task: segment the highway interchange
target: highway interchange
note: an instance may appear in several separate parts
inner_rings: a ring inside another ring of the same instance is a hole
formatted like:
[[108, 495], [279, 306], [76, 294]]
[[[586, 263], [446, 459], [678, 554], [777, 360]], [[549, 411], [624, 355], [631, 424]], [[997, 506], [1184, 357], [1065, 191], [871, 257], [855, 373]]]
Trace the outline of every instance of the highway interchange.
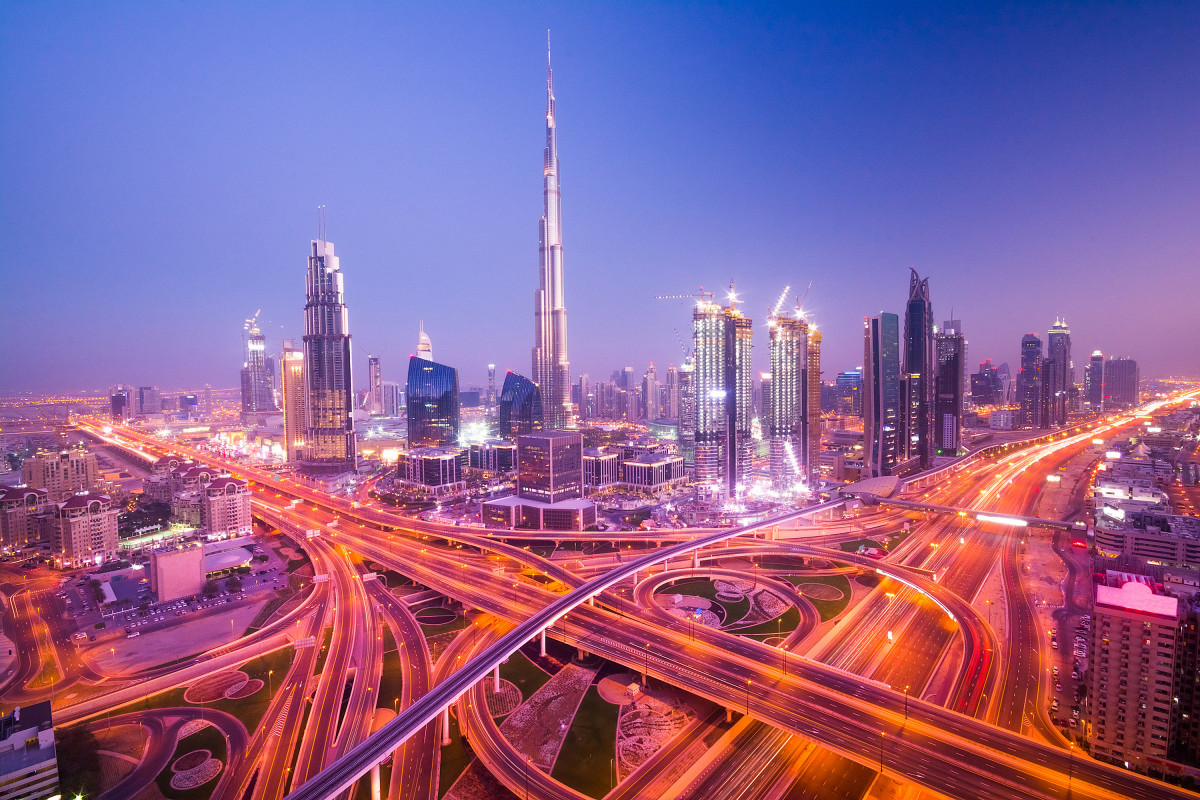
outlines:
[[[11, 601], [5, 624], [22, 655], [0, 689], [6, 702], [37, 699], [48, 692], [30, 686], [49, 657], [61, 665], [58, 684], [92, 687], [78, 703], [56, 703], [57, 719], [91, 721], [150, 689], [194, 680], [283, 646], [295, 653], [257, 729], [230, 738], [230, 762], [213, 797], [333, 798], [360, 780], [380, 797], [435, 799], [449, 709], [483, 765], [514, 794], [543, 798], [579, 798], [579, 794], [530, 764], [484, 711], [495, 665], [543, 634], [710, 700], [734, 719], [691, 786], [676, 786], [672, 796], [723, 797], [734, 786], [747, 797], [861, 797], [882, 773], [954, 798], [1196, 797], [1189, 792], [1093, 761], [1072, 751], [1047, 716], [1046, 644], [1016, 560], [1024, 537], [1053, 534], [950, 515], [915, 515], [886, 507], [865, 508], [856, 519], [827, 519], [821, 507], [742, 529], [625, 533], [615, 539], [644, 544], [551, 561], [529, 545], [554, 537], [449, 526], [406, 518], [368, 499], [335, 498], [276, 475], [128, 430], [106, 433], [101, 423], [82, 420], [81, 429], [148, 462], [167, 452], [195, 457], [252, 480], [256, 516], [303, 548], [318, 575], [288, 613], [265, 628], [199, 658], [115, 680], [93, 673], [70, 642], [68, 625], [39, 617], [27, 589], [0, 586]], [[937, 484], [904, 496], [963, 509], [1030, 515], [1047, 473], [1073, 462], [1096, 458], [1092, 438], [1120, 436], [1138, 421], [1130, 416], [998, 456], [969, 458]], [[801, 625], [773, 645], [671, 616], [654, 600], [655, 590], [687, 577], [749, 579], [752, 575], [799, 608]], [[835, 623], [821, 630], [813, 606], [772, 568], [791, 557], [854, 566], [879, 581]], [[470, 635], [459, 635], [435, 663], [415, 615], [371, 570], [389, 569], [469, 607]], [[698, 723], [612, 792], [611, 797], [663, 797], [669, 754], [720, 725], [724, 714]], [[1002, 572], [1007, 637], [999, 642], [976, 600], [995, 568]], [[838, 550], [838, 542], [898, 531], [908, 521], [912, 532], [881, 560]], [[401, 697], [379, 698], [386, 636], [400, 645]], [[571, 534], [577, 541], [614, 534]]]

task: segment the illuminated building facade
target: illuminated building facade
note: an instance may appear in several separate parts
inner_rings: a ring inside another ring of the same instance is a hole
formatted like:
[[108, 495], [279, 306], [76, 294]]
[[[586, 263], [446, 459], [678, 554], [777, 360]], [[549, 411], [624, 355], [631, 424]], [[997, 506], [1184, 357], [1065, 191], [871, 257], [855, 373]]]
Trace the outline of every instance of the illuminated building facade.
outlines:
[[52, 554], [57, 566], [64, 568], [98, 564], [116, 557], [118, 548], [118, 510], [108, 495], [84, 493], [73, 495], [54, 507], [55, 525], [53, 531]]
[[41, 450], [21, 464], [22, 483], [30, 488], [44, 490], [52, 503], [66, 499], [76, 492], [86, 492], [100, 487], [97, 456], [81, 447], [59, 450]]
[[954, 329], [946, 329], [935, 335], [936, 370], [935, 383], [934, 428], [934, 444], [938, 456], [956, 456], [960, 445], [964, 396], [962, 363], [964, 356], [965, 343], [962, 335]]
[[307, 411], [304, 441], [304, 463], [307, 468], [323, 471], [350, 471], [356, 468], [356, 438], [352, 421], [353, 402], [351, 344], [342, 275], [333, 245], [322, 238], [311, 242], [306, 284], [305, 333], [303, 337], [305, 394]]
[[406, 390], [406, 400], [409, 447], [437, 447], [457, 444], [460, 427], [460, 414], [457, 369], [415, 356], [410, 356]]
[[933, 415], [934, 375], [935, 369], [933, 320], [928, 279], [921, 279], [915, 270], [910, 270], [910, 292], [905, 314], [903, 371], [907, 385], [908, 408], [906, 413], [904, 437], [905, 458], [919, 457], [921, 467], [928, 467], [932, 456], [931, 424]]
[[1092, 353], [1085, 369], [1084, 380], [1084, 403], [1093, 411], [1102, 410], [1104, 397], [1104, 366], [1105, 358], [1101, 351], [1097, 350]]
[[505, 439], [541, 431], [544, 426], [543, 409], [540, 390], [533, 382], [521, 375], [508, 371], [505, 377], [499, 401], [499, 435]]
[[980, 364], [979, 371], [971, 375], [970, 386], [972, 401], [976, 406], [990, 406], [1000, 403], [1002, 395], [998, 370], [989, 359]]
[[861, 370], [855, 370], [838, 373], [835, 383], [839, 399], [839, 411], [845, 414], [861, 417], [863, 412], [863, 376]]
[[288, 463], [296, 463], [301, 460], [306, 432], [306, 413], [304, 367], [304, 352], [302, 348], [297, 348], [292, 341], [283, 344], [282, 355], [282, 404], [284, 415], [284, 446]]
[[[63, 796], [60, 790], [55, 737], [51, 699], [34, 703], [26, 702], [0, 717], [0, 797], [4, 800], [54, 800]], [[64, 753], [70, 758], [78, 754]]]
[[903, 457], [901, 422], [904, 411], [901, 390], [899, 324], [899, 317], [891, 312], [864, 319], [864, 466], [871, 477], [891, 475]]
[[643, 408], [643, 418], [649, 421], [657, 420], [661, 416], [660, 401], [660, 390], [654, 366], [652, 362], [643, 377], [642, 386]]
[[806, 376], [808, 363], [808, 325], [803, 319], [774, 315], [768, 320], [770, 374], [764, 373], [764, 417], [767, 423], [764, 432], [769, 439], [770, 471], [773, 483], [778, 490], [790, 487], [804, 477], [805, 469], [800, 459], [805, 445], [805, 433], [807, 420], [803, 412], [807, 402]]
[[544, 210], [540, 223], [540, 262], [539, 287], [535, 294], [535, 338], [532, 353], [532, 378], [542, 392], [547, 426], [557, 429], [570, 427], [573, 423], [570, 407], [570, 370], [567, 352], [567, 324], [563, 270], [563, 253], [555, 104], [552, 73], [548, 60], [546, 127], [543, 173]]
[[550, 504], [582, 497], [583, 487], [583, 443], [582, 434], [565, 431], [546, 430], [542, 432], [519, 436], [517, 440], [518, 478], [518, 497]]
[[807, 368], [805, 376], [806, 400], [802, 413], [805, 421], [805, 437], [803, 441], [802, 461], [810, 484], [814, 483], [818, 475], [821, 456], [821, 355], [822, 332], [811, 323], [808, 331]]
[[245, 338], [245, 359], [241, 374], [241, 407], [243, 414], [251, 414], [275, 411], [276, 407], [272, 387], [271, 376], [267, 366], [265, 337], [256, 326], [251, 325]]
[[1017, 395], [1019, 410], [1015, 423], [1018, 428], [1037, 428], [1041, 426], [1043, 400], [1042, 395], [1042, 344], [1040, 338], [1031, 332], [1023, 337], [1021, 345], [1021, 364], [1017, 379]]
[[678, 372], [679, 410], [678, 414], [679, 446], [680, 453], [684, 458], [686, 467], [695, 468], [696, 417], [697, 409], [695, 391], [695, 371], [693, 358], [689, 355], [680, 366]]
[[201, 491], [201, 525], [209, 539], [219, 539], [252, 534], [251, 502], [251, 492], [246, 480], [225, 476], [221, 476], [204, 485]]
[[26, 487], [0, 487], [0, 545], [6, 548], [23, 548], [39, 538], [35, 517], [45, 511], [48, 497], [46, 490]]
[[151, 386], [138, 387], [137, 392], [137, 414], [144, 415], [161, 413], [163, 408], [161, 395], [157, 387]]
[[1046, 401], [1045, 405], [1046, 417], [1042, 423], [1042, 427], [1058, 427], [1066, 425], [1070, 396], [1074, 388], [1074, 372], [1071, 353], [1071, 332], [1064, 319], [1056, 319], [1055, 324], [1048, 330], [1046, 363], [1054, 365], [1044, 375]]
[[752, 321], [737, 310], [735, 301], [725, 308], [713, 302], [710, 295], [697, 304], [693, 312], [694, 374], [693, 396], [695, 405], [694, 436], [694, 455], [695, 477], [702, 494], [716, 500], [735, 496], [738, 484], [743, 482], [750, 471], [751, 445], [751, 423], [753, 415]]

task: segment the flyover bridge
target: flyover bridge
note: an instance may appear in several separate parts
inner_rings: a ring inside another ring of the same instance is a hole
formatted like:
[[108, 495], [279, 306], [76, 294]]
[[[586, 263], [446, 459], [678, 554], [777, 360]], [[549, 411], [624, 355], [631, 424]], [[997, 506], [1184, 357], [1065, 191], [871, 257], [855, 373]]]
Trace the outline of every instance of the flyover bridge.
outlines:
[[1083, 521], [1068, 522], [1057, 520], [967, 508], [954, 507], [894, 498], [883, 498], [865, 492], [843, 491], [843, 496], [856, 497], [868, 505], [880, 505], [935, 513], [952, 514], [970, 518], [980, 522], [1020, 527], [1046, 527], [1076, 532], [1087, 531], [1087, 524]]

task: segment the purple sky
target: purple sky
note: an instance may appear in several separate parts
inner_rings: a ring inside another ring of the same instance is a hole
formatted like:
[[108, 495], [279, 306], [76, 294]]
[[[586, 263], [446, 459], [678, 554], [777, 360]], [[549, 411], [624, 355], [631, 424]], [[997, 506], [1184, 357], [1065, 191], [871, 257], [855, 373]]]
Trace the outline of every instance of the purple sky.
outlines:
[[382, 354], [385, 378], [399, 380], [423, 319], [437, 359], [458, 367], [464, 384], [483, 382], [487, 362], [528, 374], [541, 195], [546, 28], [552, 29], [561, 154], [569, 348], [574, 370], [602, 380], [615, 368], [680, 361], [675, 331], [690, 335], [689, 305], [653, 296], [737, 285], [760, 329], [755, 358], [766, 367], [765, 312], [787, 283], [797, 293], [813, 282], [807, 305], [825, 332], [825, 378], [861, 363], [863, 315], [903, 309], [910, 264], [930, 277], [935, 319], [962, 318], [972, 360], [1015, 361], [1022, 333], [1045, 331], [1059, 313], [1072, 325], [1077, 370], [1092, 349], [1136, 357], [1147, 375], [1200, 373], [1200, 3], [1051, 4], [973, 9], [954, 3], [906, 13], [864, 5], [523, 4], [39, 3], [0, 4], [0, 249], [5, 301], [0, 390], [104, 388], [111, 383], [235, 386], [242, 321], [261, 307], [270, 340], [301, 336], [305, 257], [323, 203], [345, 276], [358, 379], [364, 382], [366, 353]]

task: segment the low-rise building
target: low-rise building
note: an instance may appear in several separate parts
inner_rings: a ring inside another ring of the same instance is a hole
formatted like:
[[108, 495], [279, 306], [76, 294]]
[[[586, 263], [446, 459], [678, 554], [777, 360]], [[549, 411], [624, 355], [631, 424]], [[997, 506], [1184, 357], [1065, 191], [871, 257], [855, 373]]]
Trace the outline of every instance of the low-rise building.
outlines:
[[150, 580], [151, 588], [160, 603], [199, 594], [203, 589], [206, 577], [205, 566], [205, 549], [201, 543], [188, 543], [176, 546], [159, 548], [150, 552]]
[[1100, 501], [1101, 508], [1096, 515], [1095, 546], [1099, 554], [1112, 557], [1125, 555], [1169, 565], [1200, 566], [1200, 518], [1142, 510], [1128, 510], [1120, 506], [1127, 501]]
[[416, 449], [401, 457], [398, 467], [398, 474], [404, 484], [425, 489], [436, 495], [457, 491], [463, 487], [463, 469], [466, 459], [464, 449], [457, 447], [430, 447]]
[[489, 440], [484, 442], [471, 444], [468, 456], [468, 465], [472, 468], [487, 472], [502, 474], [510, 474], [516, 470], [516, 458], [517, 448], [515, 443], [507, 440]]
[[59, 784], [51, 702], [47, 700], [32, 705], [15, 707], [12, 712], [0, 718], [0, 800], [46, 800], [59, 794]]
[[37, 541], [40, 537], [35, 517], [45, 512], [47, 504], [47, 490], [22, 487], [14, 488], [2, 487], [0, 491], [0, 545], [6, 548], [18, 549], [26, 547], [31, 542]]
[[59, 450], [41, 450], [22, 463], [22, 482], [28, 487], [46, 490], [49, 500], [53, 502], [59, 502], [78, 492], [92, 491], [100, 488], [98, 465], [96, 455], [81, 447]]
[[617, 483], [620, 478], [620, 467], [619, 454], [615, 452], [609, 452], [602, 448], [585, 448], [583, 452], [583, 478], [585, 490], [590, 492], [603, 490]]
[[253, 529], [251, 510], [251, 493], [246, 480], [226, 476], [215, 478], [202, 487], [201, 527], [208, 539], [218, 539], [251, 534]]
[[522, 528], [536, 530], [582, 531], [596, 525], [596, 506], [591, 500], [575, 498], [549, 503], [517, 496], [509, 496], [487, 501], [482, 504], [481, 517], [485, 526], [499, 528]]
[[98, 564], [117, 556], [118, 546], [118, 511], [109, 495], [82, 493], [73, 496], [55, 506], [54, 515], [55, 522], [52, 545], [52, 555], [57, 565], [64, 568]]
[[645, 453], [623, 463], [623, 485], [635, 491], [654, 494], [680, 486], [687, 482], [687, 475], [682, 456], [663, 453]]

